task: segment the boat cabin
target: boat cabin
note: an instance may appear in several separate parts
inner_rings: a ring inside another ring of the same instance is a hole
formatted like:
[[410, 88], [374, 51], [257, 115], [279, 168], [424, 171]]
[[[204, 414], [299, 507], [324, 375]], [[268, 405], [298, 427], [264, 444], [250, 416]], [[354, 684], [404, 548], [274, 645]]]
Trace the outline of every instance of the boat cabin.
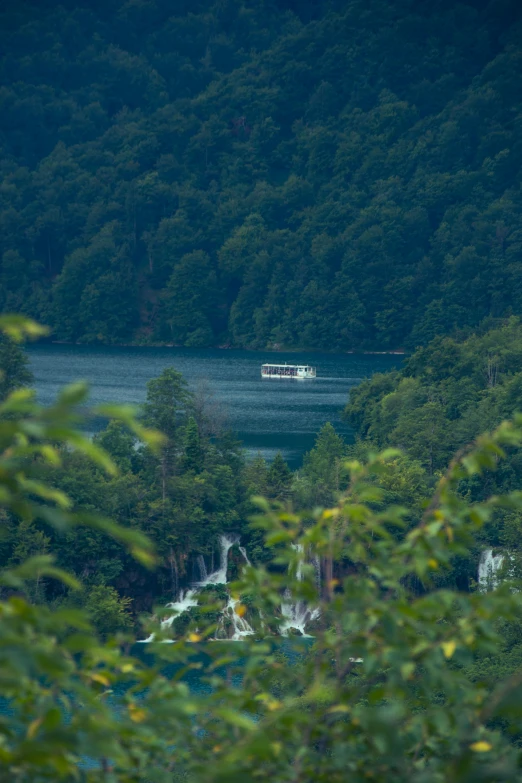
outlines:
[[263, 364], [261, 370], [261, 374], [263, 378], [294, 378], [299, 379], [316, 378], [316, 368], [306, 365], [292, 365], [284, 363], [286, 364]]

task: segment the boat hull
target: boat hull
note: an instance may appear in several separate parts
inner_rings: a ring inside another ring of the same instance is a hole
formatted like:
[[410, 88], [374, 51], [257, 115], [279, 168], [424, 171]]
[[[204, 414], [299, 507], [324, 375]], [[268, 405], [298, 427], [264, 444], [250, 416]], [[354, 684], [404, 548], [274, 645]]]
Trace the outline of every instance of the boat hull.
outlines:
[[316, 375], [297, 376], [293, 376], [287, 375], [289, 376], [281, 375], [268, 375], [262, 373], [261, 376], [263, 379], [288, 380], [311, 380], [316, 378]]
[[316, 368], [305, 364], [301, 365], [275, 364], [267, 363], [262, 365], [261, 370], [261, 374], [262, 378], [293, 379], [302, 380], [316, 378]]

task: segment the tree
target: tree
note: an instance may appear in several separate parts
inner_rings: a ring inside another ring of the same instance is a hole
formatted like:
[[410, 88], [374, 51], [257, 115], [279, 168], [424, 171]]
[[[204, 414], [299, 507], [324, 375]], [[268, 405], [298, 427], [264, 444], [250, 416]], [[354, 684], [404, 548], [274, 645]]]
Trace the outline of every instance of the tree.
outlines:
[[345, 451], [345, 445], [343, 439], [336, 433], [334, 428], [330, 423], [326, 423], [321, 429], [316, 439], [314, 448], [304, 457], [302, 474], [307, 484], [308, 490], [305, 501], [307, 506], [327, 505], [334, 501], [335, 495], [340, 489], [343, 470], [341, 459]]
[[434, 474], [446, 464], [454, 451], [475, 438], [484, 427], [492, 429], [519, 407], [522, 378], [522, 331], [519, 320], [511, 317], [504, 323], [471, 335], [462, 335], [457, 338], [437, 337], [408, 357], [401, 370], [385, 374], [377, 374], [351, 391], [345, 414], [358, 436], [372, 441], [378, 446], [397, 445]]
[[130, 598], [121, 598], [113, 587], [102, 585], [95, 585], [89, 588], [84, 605], [85, 612], [100, 635], [104, 638], [129, 629], [132, 625], [132, 619], [129, 613]]
[[[19, 565], [24, 563], [31, 558], [38, 558], [49, 554], [51, 539], [30, 520], [23, 520], [16, 526], [13, 536], [15, 543], [10, 560], [10, 565]], [[37, 604], [41, 603], [44, 597], [45, 586], [41, 578], [41, 574], [38, 571], [35, 575], [34, 584], [29, 585], [27, 592], [33, 602]]]
[[267, 464], [261, 453], [257, 453], [245, 466], [244, 475], [244, 480], [247, 487], [249, 496], [263, 496], [267, 494], [268, 471]]
[[147, 396], [143, 416], [146, 425], [157, 429], [166, 435], [166, 439], [161, 450], [160, 467], [161, 473], [162, 499], [166, 500], [166, 486], [168, 477], [172, 474], [176, 452], [181, 449], [182, 443], [177, 436], [183, 424], [185, 415], [192, 398], [186, 383], [181, 374], [173, 368], [166, 368], [158, 378], [152, 380], [147, 383]]
[[[251, 725], [241, 730], [241, 739], [227, 740], [227, 727], [220, 731], [206, 724], [221, 748], [211, 779], [285, 779], [298, 769], [302, 781], [345, 781], [347, 768], [354, 780], [424, 780], [465, 781], [501, 774], [517, 780], [518, 752], [497, 722], [501, 715], [507, 727], [519, 712], [511, 689], [520, 687], [516, 668], [496, 690], [492, 700], [466, 675], [471, 661], [489, 659], [495, 633], [495, 612], [505, 600], [511, 607], [506, 611], [514, 618], [521, 598], [506, 588], [486, 597], [433, 589], [426, 595], [414, 597], [405, 587], [405, 578], [412, 573], [429, 583], [434, 573], [471, 542], [471, 531], [483, 523], [458, 491], [459, 482], [468, 474], [494, 468], [500, 444], [520, 444], [519, 424], [503, 424], [492, 437], [482, 437], [441, 479], [434, 499], [419, 522], [399, 545], [387, 530], [400, 524], [404, 510], [393, 506], [376, 515], [370, 508], [379, 495], [370, 476], [382, 474], [396, 454], [373, 458], [367, 466], [351, 463], [351, 487], [334, 509], [317, 513], [311, 527], [285, 513], [268, 513], [262, 522], [269, 542], [301, 542], [301, 548], [289, 547], [279, 560], [304, 569], [303, 554], [314, 540], [334, 553], [336, 579], [322, 608], [329, 621], [325, 634], [318, 632], [309, 659], [284, 669], [276, 697], [266, 681], [258, 685], [266, 695], [258, 697], [264, 706]], [[313, 572], [292, 584], [301, 596], [319, 600]], [[265, 609], [272, 600], [275, 581], [267, 576], [264, 584], [266, 600], [258, 603]], [[493, 498], [480, 506], [479, 514], [492, 515], [497, 504], [511, 501]], [[245, 581], [256, 595], [261, 596], [258, 573], [250, 572]], [[349, 558], [352, 568], [343, 570], [342, 559]], [[281, 671], [274, 658], [272, 672]]]
[[188, 420], [185, 427], [184, 438], [184, 452], [183, 463], [186, 470], [198, 473], [202, 470], [203, 464], [203, 454], [198, 426], [192, 415]]
[[428, 467], [430, 475], [445, 464], [449, 455], [450, 426], [447, 420], [443, 406], [435, 400], [418, 408], [409, 415], [404, 415], [399, 423], [392, 432], [390, 439], [397, 443], [401, 448], [407, 448], [412, 457], [419, 460]]
[[278, 452], [275, 456], [269, 468], [267, 476], [267, 491], [268, 497], [275, 498], [281, 500], [287, 499], [289, 494], [293, 478], [292, 473], [280, 452]]
[[[2, 595], [0, 615], [1, 635], [6, 643], [0, 651], [1, 667], [4, 674], [3, 697], [9, 706], [9, 718], [0, 728], [4, 750], [0, 763], [1, 777], [17, 780], [53, 780], [75, 777], [79, 757], [84, 754], [96, 759], [97, 770], [107, 766], [107, 756], [122, 756], [111, 735], [114, 719], [99, 698], [101, 686], [108, 681], [99, 668], [109, 649], [99, 657], [95, 651], [97, 642], [87, 619], [82, 613], [63, 608], [55, 611], [27, 600], [44, 580], [57, 580], [72, 590], [79, 590], [79, 583], [55, 565], [50, 549], [50, 538], [37, 528], [37, 523], [62, 531], [81, 525], [100, 530], [125, 544], [134, 557], [151, 566], [153, 559], [151, 544], [139, 532], [126, 529], [87, 512], [72, 512], [68, 496], [42, 480], [43, 472], [51, 473], [59, 468], [61, 460], [60, 448], [73, 449], [89, 456], [101, 470], [116, 473], [116, 468], [107, 455], [71, 426], [78, 418], [78, 407], [85, 402], [86, 386], [77, 384], [62, 391], [55, 406], [43, 411], [35, 403], [33, 393], [27, 390], [12, 393], [0, 406], [0, 423], [2, 510], [17, 519], [22, 532], [10, 567], [3, 566], [0, 572]], [[161, 437], [146, 430], [126, 411], [113, 408], [112, 415], [118, 415], [151, 448]], [[38, 333], [33, 323], [3, 316], [0, 327], [11, 335], [30, 336]], [[120, 715], [132, 732], [133, 720]], [[124, 661], [113, 647], [120, 669]], [[108, 411], [100, 409], [97, 413], [106, 415]]]
[[3, 334], [0, 338], [0, 401], [4, 401], [13, 390], [22, 387], [27, 387], [32, 382], [33, 378], [32, 374], [28, 368], [28, 360], [26, 356], [17, 344], [13, 340]]
[[94, 441], [105, 451], [109, 454], [122, 473], [126, 473], [130, 471], [136, 454], [135, 448], [136, 442], [134, 435], [125, 426], [121, 421], [111, 420], [104, 431], [95, 436]]
[[150, 380], [147, 384], [147, 396], [143, 411], [143, 418], [147, 425], [155, 427], [166, 435], [169, 440], [174, 441], [180, 427], [188, 405], [192, 397], [188, 390], [186, 382], [178, 371], [171, 367], [165, 369], [158, 378]]
[[[255, 527], [265, 532], [267, 546], [278, 551], [273, 567], [248, 568], [232, 588], [237, 615], [257, 614], [275, 630], [284, 623], [279, 604], [302, 601], [321, 612], [313, 645], [286, 640], [287, 658], [273, 636], [246, 637], [242, 643], [206, 644], [225, 600], [215, 596], [186, 623], [176, 644], [152, 644], [158, 666], [124, 654], [122, 637], [103, 643], [96, 638], [84, 613], [61, 607], [35, 606], [23, 596], [27, 586], [39, 574], [77, 588], [76, 581], [55, 567], [51, 555], [39, 555], [0, 572], [3, 594], [0, 603], [0, 663], [8, 715], [1, 723], [0, 776], [14, 781], [85, 780], [139, 781], [184, 779], [214, 783], [255, 780], [286, 781], [344, 783], [348, 771], [354, 781], [422, 780], [430, 783], [520, 779], [519, 749], [513, 739], [522, 726], [519, 619], [522, 601], [519, 582], [507, 582], [491, 592], [468, 593], [436, 587], [436, 575], [474, 544], [475, 536], [503, 509], [522, 515], [522, 501], [518, 490], [470, 504], [461, 483], [498, 469], [507, 452], [522, 449], [522, 415], [464, 449], [437, 483], [435, 494], [418, 521], [399, 541], [393, 532], [401, 526], [408, 509], [383, 505], [382, 476], [394, 473], [401, 459], [394, 449], [371, 457], [367, 463], [350, 462], [350, 485], [332, 508], [297, 515], [261, 500]], [[2, 511], [33, 523], [36, 519], [64, 530], [83, 525], [119, 539], [140, 561], [151, 564], [151, 545], [141, 534], [82, 511], [72, 512], [70, 498], [42, 481], [42, 463], [52, 473], [61, 461], [57, 445], [78, 449], [112, 474], [116, 471], [107, 454], [69, 427], [85, 397], [85, 387], [73, 386], [62, 393], [57, 406], [43, 411], [34, 405], [30, 392], [10, 396], [0, 409]], [[92, 617], [108, 605], [116, 624], [126, 625], [126, 607], [109, 587], [97, 585], [86, 600]], [[213, 687], [190, 694], [187, 684], [160, 672], [167, 662], [209, 678]], [[326, 553], [332, 558], [334, 575], [322, 592], [308, 560]], [[119, 417], [150, 447], [159, 440], [122, 410]], [[508, 648], [511, 663], [494, 673], [492, 663]], [[409, 588], [412, 575], [426, 585], [422, 595]], [[167, 630], [155, 624], [156, 642], [161, 642]]]
[[246, 11], [241, 4], [202, 0], [196, 7], [184, 3], [171, 15], [163, 0], [94, 2], [88, 9], [41, 7], [15, 15], [8, 4], [0, 13], [6, 74], [0, 97], [3, 121], [2, 152], [9, 165], [2, 173], [0, 307], [49, 321], [58, 339], [93, 343], [166, 342], [202, 347], [220, 342], [260, 349], [274, 343], [332, 350], [417, 348], [437, 335], [478, 328], [482, 321], [522, 312], [520, 194], [521, 165], [516, 116], [520, 113], [520, 74], [519, 8], [516, 1], [418, 4], [397, 0], [395, 16], [384, 0], [369, 0], [368, 13], [361, 13], [360, 0], [338, 2], [253, 0]]
[[166, 318], [171, 331], [170, 337], [175, 344], [182, 344], [192, 347], [205, 346], [213, 343], [214, 336], [213, 323], [217, 325], [216, 317], [218, 305], [218, 286], [215, 272], [212, 268], [209, 256], [201, 250], [182, 256], [172, 273], [167, 286]]

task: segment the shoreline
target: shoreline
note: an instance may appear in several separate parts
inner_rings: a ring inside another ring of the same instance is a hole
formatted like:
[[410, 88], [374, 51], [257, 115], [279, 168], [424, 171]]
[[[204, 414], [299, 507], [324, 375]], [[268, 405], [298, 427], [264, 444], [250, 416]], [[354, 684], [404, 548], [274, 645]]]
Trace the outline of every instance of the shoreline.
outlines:
[[[401, 349], [380, 351], [376, 350], [363, 350], [329, 351], [312, 348], [283, 347], [260, 349], [246, 348], [229, 345], [215, 345], [213, 346], [199, 346], [194, 349], [199, 350], [211, 349], [227, 351], [232, 350], [257, 351], [261, 353], [297, 353], [359, 355], [397, 355], [404, 356], [407, 352]], [[33, 344], [41, 344], [64, 345], [78, 347], [119, 348], [143, 348], [147, 349], [164, 348], [181, 348], [189, 350], [193, 349], [193, 347], [168, 343], [148, 343], [144, 344], [138, 343], [82, 343], [59, 340], [40, 340]]]

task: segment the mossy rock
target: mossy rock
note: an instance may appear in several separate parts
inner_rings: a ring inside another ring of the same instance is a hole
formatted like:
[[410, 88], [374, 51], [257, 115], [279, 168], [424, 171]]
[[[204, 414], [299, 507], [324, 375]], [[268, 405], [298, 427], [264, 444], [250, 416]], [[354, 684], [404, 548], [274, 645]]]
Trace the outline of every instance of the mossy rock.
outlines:
[[216, 638], [221, 639], [230, 639], [234, 634], [234, 624], [231, 618], [227, 615], [223, 615], [221, 621], [218, 626], [216, 632]]
[[234, 544], [229, 551], [228, 555], [227, 574], [227, 582], [233, 582], [238, 580], [241, 576], [242, 567], [246, 564], [243, 556], [239, 549], [239, 544]]
[[311, 621], [307, 624], [306, 629], [307, 633], [312, 635], [316, 632], [322, 631], [325, 627], [325, 623], [323, 618], [319, 617], [316, 619]]

